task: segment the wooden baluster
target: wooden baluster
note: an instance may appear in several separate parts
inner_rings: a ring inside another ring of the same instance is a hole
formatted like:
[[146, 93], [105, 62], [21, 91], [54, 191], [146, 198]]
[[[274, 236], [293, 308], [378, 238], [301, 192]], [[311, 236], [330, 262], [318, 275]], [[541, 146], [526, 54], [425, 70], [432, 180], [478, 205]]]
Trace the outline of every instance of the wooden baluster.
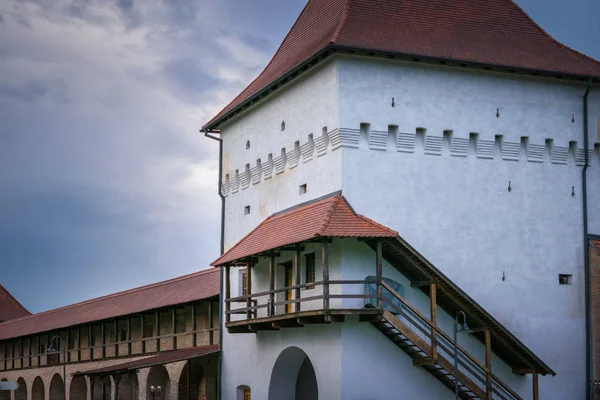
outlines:
[[78, 328], [77, 326], [77, 362], [81, 362], [81, 334], [82, 330], [80, 325]]
[[[294, 262], [294, 267], [295, 285], [301, 285], [301, 254], [300, 245], [298, 244], [295, 246], [296, 250]], [[301, 290], [298, 286], [295, 291], [294, 300], [298, 300], [297, 301], [294, 308], [296, 312], [301, 312], [301, 302], [299, 301], [301, 297]]]
[[[196, 330], [197, 329], [196, 324], [196, 303], [192, 303], [191, 306], [191, 311], [192, 337], [192, 347], [196, 347], [197, 346], [196, 341], [197, 337]], [[210, 312], [209, 310], [209, 314], [210, 316]]]
[[270, 258], [269, 269], [269, 289], [271, 292], [269, 295], [269, 300], [270, 304], [269, 306], [270, 316], [274, 316], [275, 314], [274, 299], [274, 294], [272, 291], [276, 290], [275, 289], [274, 266], [275, 268], [275, 255], [271, 254]]
[[105, 328], [105, 324], [103, 321], [101, 324], [101, 329], [102, 347], [102, 352], [101, 352], [103, 360], [106, 356], [106, 339]]
[[119, 353], [119, 347], [118, 343], [120, 338], [119, 339], [118, 332], [119, 334], [118, 327], [118, 321], [116, 318], [113, 322], [113, 327], [114, 343], [114, 357], [118, 357]]
[[159, 310], [155, 310], [155, 326], [154, 333], [156, 342], [156, 346], [155, 350], [156, 352], [160, 352], [160, 314]]
[[229, 314], [229, 313], [231, 306], [229, 300], [231, 298], [230, 277], [230, 268], [228, 264], [225, 268], [225, 315], [226, 323], [229, 323], [231, 319], [231, 314]]
[[490, 329], [485, 329], [484, 333], [485, 337], [485, 345], [486, 349], [485, 364], [487, 369], [486, 376], [486, 396], [487, 400], [492, 400], [492, 384], [491, 367], [492, 369], [491, 360], [491, 333]]
[[177, 339], [176, 332], [177, 334], [176, 327], [176, 307], [174, 307], [173, 306], [171, 315], [172, 317], [172, 348], [174, 351], [177, 347]]
[[129, 355], [131, 355], [132, 351], [132, 346], [131, 339], [132, 341], [131, 322], [131, 317], [127, 317], [127, 350], [128, 348], [127, 353]]
[[140, 316], [140, 323], [141, 343], [141, 353], [144, 354], [146, 350], [145, 348], [144, 331], [144, 313], [141, 313]]
[[[252, 300], [251, 296], [252, 290], [252, 272], [253, 264], [249, 263], [246, 269], [246, 281], [247, 291], [246, 295], [248, 296], [246, 300], [246, 307], [249, 308], [252, 306]], [[249, 321], [252, 317], [252, 310], [248, 309], [246, 313], [246, 317]]]
[[430, 356], [434, 362], [437, 362], [437, 351], [438, 351], [436, 339], [437, 339], [437, 331], [435, 328], [437, 325], [437, 284], [433, 283], [430, 286], [430, 317], [432, 326], [431, 327], [431, 352]]
[[213, 345], [214, 343], [213, 330], [213, 308], [214, 302], [209, 300], [208, 305], [208, 316], [209, 322], [208, 320], [209, 338], [209, 345]]
[[[326, 313], [329, 309], [329, 270], [328, 247], [328, 242], [326, 238], [322, 243], [322, 261], [323, 283], [323, 307]], [[330, 319], [326, 315], [326, 322]]]

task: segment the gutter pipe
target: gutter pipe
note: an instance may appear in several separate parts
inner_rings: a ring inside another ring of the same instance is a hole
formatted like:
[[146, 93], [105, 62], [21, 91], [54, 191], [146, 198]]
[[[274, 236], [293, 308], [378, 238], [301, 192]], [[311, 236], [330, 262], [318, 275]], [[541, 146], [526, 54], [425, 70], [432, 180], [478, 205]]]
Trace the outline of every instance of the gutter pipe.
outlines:
[[585, 318], [586, 332], [586, 399], [591, 400], [593, 395], [592, 388], [592, 358], [591, 354], [592, 346], [591, 315], [590, 273], [589, 252], [588, 214], [587, 201], [587, 172], [589, 161], [588, 113], [588, 97], [592, 87], [592, 78], [590, 78], [585, 92], [583, 98], [584, 128], [583, 132], [584, 138], [584, 165], [582, 170], [583, 224], [584, 271], [585, 281], [585, 300], [586, 314]]
[[[200, 132], [205, 134], [204, 136], [219, 142], [219, 151], [218, 194], [221, 199], [221, 221], [220, 244], [220, 255], [224, 254], [224, 236], [225, 230], [224, 226], [225, 212], [225, 198], [222, 193], [222, 169], [223, 147], [223, 143], [222, 138], [211, 135], [211, 133], [216, 134], [221, 132], [217, 130], [205, 129], [201, 129]], [[223, 303], [222, 294], [222, 290], [224, 278], [224, 271], [222, 267], [220, 267], [220, 280], [219, 303], [219, 350], [220, 348], [218, 359], [217, 384], [217, 400], [221, 400], [222, 369], [223, 333], [223, 319], [221, 309]]]

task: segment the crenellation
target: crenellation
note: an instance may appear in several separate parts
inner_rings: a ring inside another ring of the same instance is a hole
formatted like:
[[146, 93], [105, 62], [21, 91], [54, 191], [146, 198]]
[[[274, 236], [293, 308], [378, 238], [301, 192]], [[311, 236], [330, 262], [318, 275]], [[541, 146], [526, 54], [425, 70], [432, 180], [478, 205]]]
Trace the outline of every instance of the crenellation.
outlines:
[[276, 174], [277, 175], [282, 173], [285, 171], [287, 159], [286, 153], [286, 149], [282, 147], [281, 151], [280, 156], [273, 159], [273, 163], [275, 168]]
[[250, 164], [246, 164], [245, 167], [244, 171], [240, 176], [240, 182], [242, 190], [243, 190], [249, 187], [250, 181]]
[[509, 142], [502, 139], [501, 142], [501, 152], [503, 160], [515, 161], [519, 161], [519, 157], [521, 152], [521, 148], [522, 144], [521, 143]]
[[252, 167], [250, 171], [252, 184], [255, 185], [261, 182], [262, 170], [261, 160], [260, 158], [256, 160], [256, 163], [254, 167]]
[[388, 131], [370, 130], [368, 138], [369, 148], [371, 150], [386, 151], [386, 148], [389, 134]]
[[315, 141], [315, 145], [317, 153], [317, 157], [321, 157], [327, 153], [327, 149], [329, 142], [329, 137], [327, 129], [327, 127], [323, 127], [322, 131], [322, 135], [316, 138]]
[[425, 136], [424, 149], [424, 153], [430, 155], [442, 156], [442, 151], [443, 137], [441, 136], [426, 135]]
[[454, 137], [453, 134], [450, 138], [450, 152], [451, 156], [458, 157], [468, 157], [469, 139], [467, 138]]
[[314, 144], [313, 135], [312, 133], [308, 135], [308, 139], [307, 143], [302, 144], [300, 148], [303, 163], [306, 163], [312, 160], [313, 155], [315, 146]]
[[288, 154], [287, 156], [288, 168], [292, 169], [297, 167], [300, 155], [300, 145], [298, 140], [294, 144], [293, 151]]
[[231, 192], [233, 193], [237, 193], [239, 189], [240, 182], [239, 175], [239, 171], [237, 168], [234, 173], [234, 177], [232, 182], [231, 185]]
[[273, 159], [273, 154], [269, 153], [267, 158], [267, 162], [264, 166], [263, 168], [264, 178], [266, 180], [270, 179], [272, 176], [274, 166]]
[[415, 134], [399, 132], [397, 138], [397, 151], [407, 153], [413, 153], [415, 146]]

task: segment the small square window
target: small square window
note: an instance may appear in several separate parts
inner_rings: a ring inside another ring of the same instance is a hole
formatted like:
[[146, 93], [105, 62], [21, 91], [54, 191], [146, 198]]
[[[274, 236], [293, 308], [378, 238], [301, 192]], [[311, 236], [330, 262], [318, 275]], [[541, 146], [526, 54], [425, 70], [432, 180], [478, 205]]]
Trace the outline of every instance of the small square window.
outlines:
[[303, 184], [299, 186], [299, 194], [302, 195], [306, 193], [307, 191], [307, 184]]
[[241, 295], [244, 296], [248, 295], [248, 276], [247, 269], [244, 269], [240, 271], [241, 277]]
[[572, 275], [570, 274], [559, 274], [559, 285], [571, 285], [572, 283]]
[[310, 283], [314, 283], [315, 281], [315, 253], [305, 254], [305, 270], [306, 276], [305, 283], [307, 284], [306, 289], [314, 289], [316, 285], [309, 285]]
[[244, 207], [244, 215], [246, 215], [250, 214], [250, 205], [248, 205]]

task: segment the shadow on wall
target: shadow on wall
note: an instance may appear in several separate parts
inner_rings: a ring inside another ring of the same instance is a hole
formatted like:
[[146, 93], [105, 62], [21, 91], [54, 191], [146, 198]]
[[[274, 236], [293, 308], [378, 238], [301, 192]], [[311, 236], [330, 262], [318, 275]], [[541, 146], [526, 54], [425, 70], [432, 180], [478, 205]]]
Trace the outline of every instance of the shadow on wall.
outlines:
[[271, 376], [269, 388], [269, 400], [287, 399], [304, 400], [318, 400], [318, 387], [315, 372], [311, 361], [304, 351], [297, 347], [289, 347], [281, 352], [274, 365]]

